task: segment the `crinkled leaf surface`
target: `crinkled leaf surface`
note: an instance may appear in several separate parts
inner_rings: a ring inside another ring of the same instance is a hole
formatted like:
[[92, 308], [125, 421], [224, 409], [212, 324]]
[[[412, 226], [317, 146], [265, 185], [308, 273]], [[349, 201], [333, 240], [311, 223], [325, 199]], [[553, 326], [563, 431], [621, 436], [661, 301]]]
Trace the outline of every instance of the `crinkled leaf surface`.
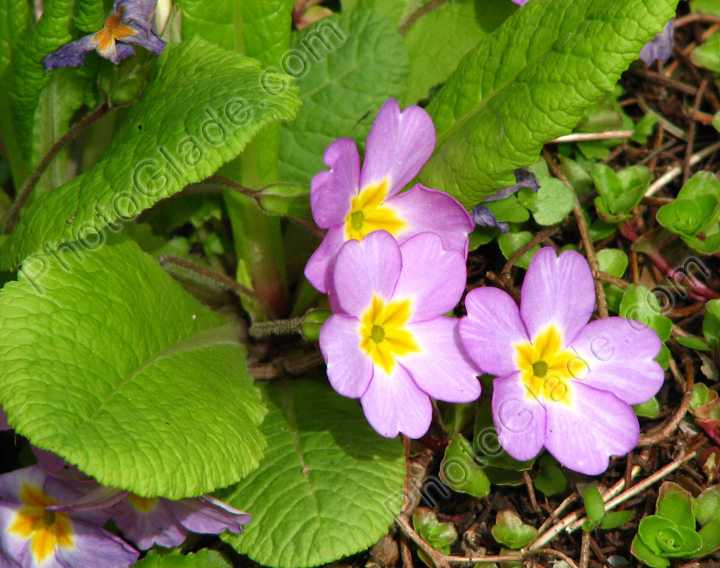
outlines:
[[223, 537], [239, 551], [267, 567], [300, 568], [321, 565], [368, 548], [384, 535], [400, 510], [404, 477], [404, 450], [400, 440], [382, 438], [369, 426], [357, 401], [341, 397], [324, 382], [306, 379], [266, 386], [263, 392], [269, 411], [262, 428], [268, 439], [268, 448], [259, 468], [234, 487], [221, 492], [219, 497], [234, 506], [252, 514], [253, 520], [239, 536], [226, 533]]
[[410, 65], [410, 73], [408, 79], [408, 91], [404, 98], [404, 105], [411, 105], [428, 96], [430, 88], [442, 83], [451, 75], [464, 55], [476, 46], [478, 42], [494, 29], [518, 7], [511, 2], [492, 0], [463, 0], [443, 4], [421, 16], [410, 28], [405, 37], [405, 42], [408, 48]]
[[[293, 36], [293, 57], [288, 58], [288, 71], [296, 75], [303, 105], [296, 119], [282, 127], [280, 154], [280, 180], [309, 184], [312, 176], [326, 168], [321, 158], [328, 145], [339, 137], [349, 137], [363, 145], [379, 107], [389, 98], [400, 98], [405, 91], [408, 68], [406, 48], [392, 21], [370, 11], [358, 10], [332, 16]], [[321, 39], [311, 35], [320, 33]]]
[[[9, 268], [46, 247], [53, 248], [62, 241], [74, 241], [95, 233], [109, 223], [121, 217], [130, 218], [190, 183], [198, 182], [216, 171], [221, 164], [237, 156], [258, 131], [267, 123], [292, 119], [300, 104], [294, 87], [288, 85], [281, 94], [271, 95], [263, 88], [262, 71], [256, 61], [224, 50], [195, 38], [188, 43], [168, 45], [157, 61], [141, 100], [133, 106], [109, 147], [89, 171], [61, 187], [41, 197], [32, 204], [0, 254], [0, 265]], [[286, 81], [287, 77], [271, 73], [265, 80]]]
[[112, 236], [95, 251], [86, 250], [37, 257], [22, 267], [18, 281], [6, 284], [0, 293], [0, 311], [4, 319], [0, 331], [0, 402], [14, 428], [40, 448], [55, 452], [103, 484], [132, 491], [143, 496], [159, 495], [174, 499], [195, 496], [234, 483], [257, 466], [266, 442], [258, 427], [266, 410], [247, 372], [244, 348], [239, 344], [240, 328], [234, 321], [206, 309], [188, 294], [131, 240]]
[[533, 0], [519, 10], [463, 58], [455, 72], [428, 108], [436, 126], [438, 137], [437, 151], [420, 173], [419, 180], [427, 186], [447, 191], [469, 208], [499, 188], [514, 185], [514, 169], [534, 163], [546, 141], [571, 131], [581, 116], [584, 108], [594, 103], [601, 94], [612, 90], [620, 75], [637, 56], [642, 46], [654, 36], [675, 13], [677, 0]]

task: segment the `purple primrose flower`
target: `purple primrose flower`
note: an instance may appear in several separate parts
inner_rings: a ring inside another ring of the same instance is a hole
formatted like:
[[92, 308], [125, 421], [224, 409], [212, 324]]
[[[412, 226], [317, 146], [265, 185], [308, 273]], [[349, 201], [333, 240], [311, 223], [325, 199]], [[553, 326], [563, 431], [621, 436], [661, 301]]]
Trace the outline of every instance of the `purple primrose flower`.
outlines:
[[71, 503], [50, 508], [56, 511], [109, 511], [112, 519], [125, 537], [133, 542], [142, 550], [150, 549], [154, 544], [166, 547], [176, 546], [184, 542], [189, 531], [204, 534], [220, 534], [227, 530], [240, 535], [243, 526], [251, 522], [251, 516], [209, 495], [195, 498], [187, 498], [174, 501], [160, 497], [144, 498], [128, 492], [102, 486]]
[[418, 184], [405, 193], [398, 194], [417, 174], [433, 152], [435, 144], [435, 128], [429, 116], [421, 107], [411, 106], [402, 111], [394, 98], [383, 104], [367, 138], [365, 158], [362, 169], [356, 144], [350, 138], [341, 138], [329, 145], [324, 154], [324, 162], [331, 168], [314, 176], [311, 183], [311, 204], [313, 216], [318, 227], [329, 230], [324, 240], [306, 265], [305, 275], [315, 288], [324, 293], [332, 292], [333, 264], [340, 248], [349, 240], [361, 241], [372, 231], [385, 230], [395, 237], [400, 244], [418, 233], [433, 232], [439, 235], [446, 250], [453, 250], [467, 256], [468, 246], [468, 235], [473, 229], [472, 221], [462, 205], [446, 193], [428, 188]]
[[105, 21], [105, 25], [100, 31], [63, 46], [43, 59], [46, 72], [59, 67], [75, 67], [83, 65], [87, 53], [95, 49], [100, 55], [116, 64], [125, 58], [135, 55], [130, 44], [136, 44], [158, 55], [163, 51], [165, 43], [156, 33], [153, 25], [157, 0], [116, 0], [111, 13]]
[[51, 510], [51, 506], [75, 500], [83, 495], [58, 479], [49, 476], [39, 467], [33, 466], [0, 475], [0, 565], [9, 568], [61, 568], [85, 566], [108, 568], [124, 568], [134, 564], [139, 555], [137, 551], [119, 538], [101, 528], [110, 516], [104, 511], [86, 512], [67, 511], [59, 512]]
[[567, 250], [558, 257], [551, 247], [540, 249], [532, 260], [523, 283], [520, 309], [505, 291], [488, 287], [472, 290], [466, 297], [467, 316], [460, 322], [460, 335], [468, 354], [483, 371], [495, 376], [492, 403], [493, 417], [501, 445], [514, 459], [525, 460], [535, 457], [544, 446], [562, 465], [590, 476], [607, 470], [610, 455], [623, 455], [634, 449], [639, 437], [639, 423], [630, 405], [645, 402], [658, 392], [664, 381], [664, 371], [654, 359], [661, 347], [661, 341], [654, 331], [638, 322], [619, 317], [605, 318], [588, 323], [595, 307], [595, 288], [589, 265], [581, 254]]
[[327, 364], [327, 375], [333, 388], [343, 396], [360, 399], [365, 416], [376, 431], [387, 437], [394, 437], [400, 432], [412, 438], [419, 438], [427, 432], [432, 419], [431, 397], [450, 402], [471, 402], [480, 396], [478, 371], [463, 350], [458, 333], [459, 320], [441, 315], [453, 309], [462, 296], [465, 287], [466, 271], [464, 256], [457, 250], [444, 250], [441, 238], [436, 233], [423, 233], [413, 236], [401, 245], [386, 231], [374, 231], [362, 241], [350, 240], [341, 248], [334, 265], [334, 284], [339, 310], [327, 320], [321, 329], [319, 339], [321, 351]]

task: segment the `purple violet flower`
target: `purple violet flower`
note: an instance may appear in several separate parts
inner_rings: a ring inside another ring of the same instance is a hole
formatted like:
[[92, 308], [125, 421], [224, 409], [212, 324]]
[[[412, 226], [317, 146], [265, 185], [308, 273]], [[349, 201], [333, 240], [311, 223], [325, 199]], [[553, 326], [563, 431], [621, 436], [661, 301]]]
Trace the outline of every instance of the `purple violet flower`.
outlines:
[[544, 446], [560, 463], [573, 470], [590, 475], [598, 475], [607, 469], [610, 455], [624, 455], [634, 448], [639, 438], [639, 422], [630, 405], [645, 402], [657, 393], [664, 381], [664, 371], [654, 359], [662, 345], [657, 333], [641, 323], [619, 317], [605, 318], [588, 323], [595, 306], [595, 288], [588, 262], [577, 252], [565, 251], [558, 257], [552, 247], [545, 247], [535, 255], [525, 276], [519, 309], [508, 293], [495, 288], [486, 287], [473, 290], [466, 297], [467, 316], [460, 322], [460, 336], [469, 355], [484, 372], [495, 375], [492, 403], [493, 417], [501, 445], [514, 459], [527, 460], [536, 456]]
[[102, 486], [94, 491], [69, 504], [51, 508], [56, 511], [74, 511], [78, 512], [102, 510], [109, 511], [112, 519], [127, 539], [133, 541], [140, 550], [150, 549], [154, 544], [166, 547], [176, 546], [184, 542], [189, 531], [204, 534], [220, 534], [227, 530], [240, 535], [243, 526], [251, 522], [251, 516], [209, 495], [195, 498], [180, 499], [175, 501], [159, 497], [145, 498], [128, 492]]
[[442, 238], [434, 233], [423, 233], [413, 236], [401, 245], [386, 231], [371, 232], [362, 242], [350, 240], [341, 248], [334, 265], [334, 285], [339, 308], [322, 326], [319, 338], [320, 348], [327, 365], [327, 375], [333, 388], [343, 396], [360, 399], [365, 416], [376, 431], [387, 437], [394, 437], [400, 432], [412, 438], [420, 438], [429, 429], [432, 418], [431, 397], [450, 402], [469, 402], [478, 398], [481, 390], [477, 370], [462, 348], [458, 333], [459, 320], [441, 315], [453, 309], [462, 296], [467, 276], [464, 256], [457, 250], [444, 250]]
[[157, 0], [116, 0], [111, 13], [106, 20], [103, 29], [64, 46], [43, 59], [46, 72], [59, 67], [75, 67], [83, 65], [87, 53], [95, 49], [103, 57], [117, 64], [122, 60], [135, 54], [130, 44], [136, 44], [158, 55], [163, 51], [165, 43], [156, 33], [153, 22]]
[[522, 6], [526, 4], [529, 0], [510, 0], [514, 3], [520, 6]]
[[105, 568], [124, 568], [134, 564], [139, 555], [137, 551], [119, 538], [101, 528], [110, 516], [104, 512], [57, 512], [50, 509], [54, 505], [75, 500], [83, 495], [54, 477], [49, 476], [39, 467], [33, 466], [0, 475], [0, 557], [3, 567], [20, 567], [65, 568], [69, 566], [95, 566]]
[[331, 168], [314, 176], [311, 183], [311, 203], [313, 216], [318, 227], [329, 230], [324, 240], [306, 265], [305, 275], [315, 288], [324, 293], [332, 293], [332, 277], [335, 258], [343, 244], [349, 240], [361, 240], [374, 230], [385, 230], [392, 234], [400, 244], [418, 233], [433, 232], [439, 235], [446, 250], [458, 251], [466, 257], [468, 249], [468, 235], [473, 229], [472, 221], [462, 205], [447, 194], [418, 184], [405, 193], [398, 194], [417, 174], [433, 152], [435, 144], [435, 128], [427, 112], [416, 106], [410, 106], [401, 112], [397, 100], [391, 99], [383, 104], [367, 138], [365, 158], [361, 171], [359, 154], [355, 142], [348, 138], [341, 138], [329, 145], [324, 154], [324, 162]]
[[668, 61], [672, 53], [674, 42], [674, 28], [673, 19], [667, 22], [662, 31], [656, 34], [653, 40], [645, 44], [640, 52], [639, 56], [644, 62], [646, 66], [650, 66], [654, 61], [659, 60], [664, 63]]
[[484, 199], [483, 203], [479, 204], [473, 208], [470, 214], [474, 224], [478, 226], [485, 226], [497, 228], [502, 233], [506, 233], [509, 228], [507, 223], [498, 221], [494, 214], [484, 203], [500, 200], [506, 198], [520, 190], [521, 188], [526, 187], [537, 193], [539, 189], [539, 183], [536, 176], [526, 168], [520, 168], [515, 170], [516, 183], [514, 185], [499, 189], [496, 193]]

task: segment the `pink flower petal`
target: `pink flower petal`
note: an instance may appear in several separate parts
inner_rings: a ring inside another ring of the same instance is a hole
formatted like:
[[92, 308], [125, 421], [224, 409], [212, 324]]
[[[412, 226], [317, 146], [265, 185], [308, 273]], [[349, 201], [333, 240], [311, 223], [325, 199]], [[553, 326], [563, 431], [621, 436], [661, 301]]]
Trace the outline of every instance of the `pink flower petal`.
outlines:
[[545, 441], [546, 429], [546, 412], [543, 406], [532, 396], [521, 382], [519, 373], [514, 373], [508, 376], [493, 380], [492, 411], [493, 417], [500, 444], [511, 457], [521, 461], [529, 460], [537, 456], [541, 450]]
[[480, 373], [465, 352], [461, 344], [458, 329], [459, 320], [447, 317], [439, 317], [433, 320], [407, 325], [408, 329], [420, 346], [421, 352], [407, 355], [398, 358], [399, 363], [408, 371], [419, 388], [435, 399], [457, 403], [474, 401], [480, 396], [481, 386], [477, 377]]
[[361, 398], [361, 403], [366, 417], [373, 428], [381, 435], [390, 438], [397, 436], [401, 432], [411, 438], [418, 439], [428, 432], [432, 419], [432, 405], [428, 396], [416, 386], [411, 377], [400, 365], [395, 365], [392, 375], [388, 376], [381, 367], [377, 367], [369, 387]]
[[351, 207], [351, 197], [358, 192], [360, 175], [360, 161], [357, 147], [354, 141], [348, 138], [341, 138], [336, 140], [327, 147], [323, 157], [324, 163], [331, 169], [317, 173], [311, 181], [311, 190], [310, 195], [313, 217], [318, 227], [325, 229], [337, 224], [343, 223]]
[[337, 256], [333, 273], [333, 283], [339, 305], [345, 313], [360, 317], [369, 306], [375, 294], [387, 301], [392, 298], [402, 267], [402, 260], [399, 246], [390, 233], [383, 231], [373, 231], [361, 241], [351, 240], [345, 243]]
[[563, 334], [564, 346], [569, 345], [578, 333], [588, 322], [595, 306], [595, 287], [590, 268], [584, 257], [577, 252], [569, 250], [564, 252], [558, 257], [552, 247], [545, 247], [536, 253], [528, 269], [522, 288], [520, 313], [531, 340], [543, 328], [553, 322], [558, 325]]
[[373, 361], [367, 354], [360, 349], [360, 320], [354, 317], [340, 314], [335, 314], [329, 318], [321, 328], [319, 336], [320, 348], [327, 365], [327, 374], [330, 384], [339, 394], [351, 398], [359, 398], [365, 393], [373, 377]]
[[389, 196], [395, 195], [414, 178], [431, 155], [435, 146], [435, 128], [427, 112], [419, 107], [411, 106], [401, 112], [398, 102], [393, 98], [384, 103], [377, 115], [366, 142], [366, 152], [360, 180], [360, 187], [364, 188], [372, 184], [380, 183], [387, 178], [389, 182]]
[[611, 393], [595, 389], [578, 381], [571, 381], [571, 403], [558, 402], [547, 404], [547, 425], [545, 447], [563, 466], [588, 475], [599, 475], [607, 469], [610, 455], [621, 456], [626, 454], [635, 447], [639, 438], [639, 422], [631, 407]]
[[325, 237], [319, 247], [313, 254], [306, 265], [304, 272], [306, 278], [316, 289], [322, 293], [328, 293], [332, 286], [333, 277], [332, 276], [336, 257], [343, 244], [346, 242], [345, 230], [343, 225], [337, 225], [329, 229]]
[[133, 565], [139, 556], [139, 552], [118, 537], [99, 527], [73, 518], [72, 522], [74, 547], [69, 548], [61, 547], [56, 547], [58, 566], [81, 567], [125, 568]]
[[241, 534], [244, 525], [250, 523], [251, 517], [248, 513], [236, 509], [210, 495], [205, 495], [201, 497], [184, 499], [176, 501], [166, 501], [167, 505], [184, 527], [193, 532], [201, 534], [219, 534], [227, 530], [236, 534]]
[[514, 300], [505, 292], [496, 288], [486, 287], [472, 290], [465, 299], [465, 305], [468, 315], [460, 321], [460, 334], [463, 344], [469, 355], [483, 372], [500, 377], [511, 374], [519, 369], [516, 363], [516, 351], [512, 344], [529, 341], [519, 310]]
[[465, 260], [459, 252], [443, 250], [443, 244], [439, 236], [433, 233], [421, 233], [404, 242], [400, 247], [402, 258], [402, 270], [394, 294], [394, 299], [411, 298], [413, 310], [410, 322], [423, 321], [437, 317], [451, 311], [460, 300], [465, 289], [467, 274]]
[[167, 501], [159, 498], [154, 508], [144, 512], [137, 510], [129, 501], [124, 501], [117, 506], [119, 512], [113, 517], [113, 521], [123, 533], [123, 536], [133, 542], [140, 550], [147, 550], [156, 544], [160, 546], [170, 547], [182, 544], [187, 536], [188, 531], [175, 517], [167, 505]]
[[438, 234], [442, 240], [444, 250], [458, 251], [467, 259], [469, 239], [468, 234], [474, 230], [473, 222], [466, 210], [459, 202], [446, 193], [417, 184], [410, 190], [389, 199], [386, 203], [394, 209], [407, 224], [407, 227], [395, 235], [400, 244], [418, 233], [429, 232]]
[[656, 333], [651, 329], [636, 322], [619, 317], [610, 317], [591, 322], [583, 328], [570, 346], [590, 368], [587, 376], [577, 377], [586, 385], [615, 394], [618, 398], [628, 404], [638, 404], [646, 401], [656, 394], [663, 385], [665, 374], [660, 365], [652, 359], [658, 354], [662, 344]]

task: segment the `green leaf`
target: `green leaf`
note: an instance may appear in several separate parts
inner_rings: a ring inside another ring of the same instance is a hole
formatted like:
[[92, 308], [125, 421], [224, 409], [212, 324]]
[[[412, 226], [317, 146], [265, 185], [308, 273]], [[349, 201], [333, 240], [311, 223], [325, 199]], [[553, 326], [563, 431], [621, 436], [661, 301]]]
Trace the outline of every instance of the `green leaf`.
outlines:
[[[26, 41], [14, 66], [15, 73], [9, 98], [19, 145], [26, 160], [31, 159], [33, 134], [39, 98], [50, 77], [46, 72], [41, 59], [73, 40], [69, 32], [69, 24], [72, 18], [72, 0], [49, 0], [44, 3], [42, 17]], [[38, 117], [38, 119], [52, 120], [50, 116]]]
[[265, 566], [285, 568], [302, 568], [324, 564], [368, 548], [384, 535], [400, 510], [405, 472], [404, 448], [399, 439], [383, 439], [369, 426], [357, 402], [340, 396], [325, 383], [307, 379], [272, 384], [263, 389], [264, 398], [270, 410], [262, 428], [268, 440], [268, 448], [259, 468], [235, 486], [221, 492], [219, 497], [233, 505], [252, 514], [253, 520], [241, 536], [226, 534], [222, 537], [239, 551]]
[[650, 290], [643, 286], [632, 284], [625, 290], [619, 312], [620, 316], [639, 322], [641, 324], [648, 326], [655, 331], [664, 343], [669, 337], [672, 331], [672, 319], [662, 315], [662, 309], [656, 297]]
[[605, 514], [605, 508], [603, 499], [597, 487], [590, 487], [585, 492], [583, 498], [588, 519], [598, 521], [602, 520]]
[[439, 522], [435, 513], [426, 507], [418, 507], [413, 515], [413, 528], [428, 544], [437, 550], [449, 555], [451, 545], [457, 540], [458, 535], [453, 523], [449, 522], [441, 523]]
[[628, 522], [632, 518], [633, 512], [629, 510], [617, 511], [606, 514], [600, 524], [599, 528], [603, 530], [610, 530], [618, 528]]
[[506, 20], [500, 27], [463, 58], [455, 72], [428, 107], [437, 129], [438, 140], [436, 152], [420, 173], [419, 180], [427, 186], [446, 191], [470, 208], [498, 189], [515, 184], [514, 170], [535, 163], [545, 142], [571, 131], [586, 108], [595, 102], [601, 94], [612, 91], [620, 75], [637, 56], [644, 44], [652, 39], [675, 14], [677, 0], [534, 0]]
[[598, 195], [594, 202], [598, 214], [603, 221], [610, 223], [620, 223], [631, 218], [633, 209], [638, 205], [651, 180], [651, 174], [646, 166], [631, 166], [622, 170], [616, 174], [612, 169], [603, 164], [596, 164], [591, 173]]
[[575, 193], [564, 183], [554, 177], [540, 178], [540, 187], [537, 193], [533, 192], [530, 188], [522, 188], [518, 194], [518, 201], [533, 212], [533, 217], [538, 224], [548, 226], [560, 222], [573, 209], [575, 201]]
[[0, 310], [5, 321], [0, 330], [0, 402], [17, 431], [37, 446], [58, 454], [104, 485], [126, 489], [143, 496], [162, 496], [174, 499], [195, 496], [235, 482], [258, 466], [265, 440], [259, 429], [265, 410], [247, 372], [244, 348], [238, 343], [241, 332], [237, 323], [202, 306], [187, 293], [132, 241], [111, 236], [91, 250], [68, 249], [55, 255], [40, 255], [23, 265], [17, 282], [7, 283], [0, 293]]
[[567, 486], [567, 480], [564, 475], [561, 468], [556, 465], [550, 464], [543, 465], [539, 468], [537, 476], [533, 482], [536, 488], [547, 496], [563, 493]]
[[497, 28], [500, 23], [515, 11], [516, 7], [510, 2], [499, 3], [494, 0], [463, 0], [443, 4], [424, 14], [414, 23], [405, 36], [405, 42], [409, 52], [410, 71], [408, 79], [408, 91], [403, 99], [406, 106], [428, 97], [431, 88], [446, 81], [456, 68], [462, 57], [477, 45], [479, 41]]
[[443, 417], [443, 422], [448, 433], [452, 437], [463, 430], [474, 420], [476, 411], [476, 401], [469, 403], [447, 403], [447, 409]]
[[503, 199], [484, 203], [495, 216], [499, 222], [522, 223], [528, 220], [530, 216], [528, 209], [524, 206], [520, 204], [516, 195], [511, 195]]
[[475, 462], [473, 449], [470, 442], [459, 432], [452, 439], [445, 452], [440, 468], [440, 477], [443, 482], [455, 491], [472, 495], [476, 497], [486, 497], [490, 491], [490, 481], [481, 467]]
[[512, 549], [519, 549], [525, 546], [534, 540], [537, 535], [537, 529], [529, 525], [523, 523], [522, 519], [517, 514], [510, 510], [504, 510], [497, 513], [496, 524], [492, 527], [491, 532], [496, 541]]
[[644, 543], [639, 534], [636, 534], [631, 545], [631, 554], [643, 563], [653, 568], [666, 568], [670, 565], [670, 561], [666, 558], [655, 553]]
[[708, 69], [715, 72], [720, 72], [720, 34], [714, 33], [704, 41], [705, 43], [694, 48], [690, 54], [690, 58], [695, 65]]
[[597, 258], [600, 270], [619, 278], [623, 277], [629, 264], [629, 259], [627, 254], [623, 251], [619, 249], [606, 248], [598, 251]]
[[575, 161], [565, 156], [560, 155], [561, 168], [566, 177], [574, 189], [576, 194], [580, 196], [587, 194], [592, 190], [592, 180], [589, 173]]
[[712, 520], [702, 527], [698, 533], [702, 541], [702, 547], [691, 556], [694, 558], [700, 558], [709, 554], [720, 548], [720, 521], [716, 520]]
[[669, 348], [663, 344], [660, 351], [654, 360], [658, 362], [665, 371], [669, 368], [669, 362], [671, 355]]
[[232, 565], [223, 555], [216, 551], [203, 549], [194, 554], [190, 553], [186, 555], [178, 554], [160, 554], [151, 549], [146, 557], [134, 564], [132, 568], [232, 568]]
[[702, 527], [711, 521], [720, 521], [720, 486], [714, 485], [703, 491], [695, 500], [694, 513], [697, 521]]
[[77, 0], [75, 7], [75, 12], [73, 22], [76, 28], [81, 31], [87, 33], [91, 33], [99, 31], [103, 26], [106, 15], [104, 4], [102, 0]]
[[652, 398], [645, 402], [637, 405], [632, 405], [633, 410], [638, 417], [643, 417], [652, 419], [656, 418], [659, 414], [661, 409], [658, 401], [656, 397], [652, 397]]
[[702, 340], [698, 338], [689, 337], [675, 336], [674, 338], [679, 344], [694, 350], [703, 351], [710, 351], [711, 347], [706, 343]]
[[[55, 249], [60, 242], [87, 238], [118, 218], [131, 218], [158, 201], [175, 193], [188, 184], [200, 181], [213, 173], [222, 163], [237, 156], [260, 128], [271, 122], [291, 119], [299, 106], [294, 87], [288, 87], [282, 95], [272, 96], [263, 89], [263, 70], [252, 60], [195, 39], [186, 44], [168, 44], [158, 60], [141, 99], [131, 109], [108, 149], [89, 171], [61, 187], [41, 197], [33, 203], [1, 251], [0, 265], [9, 268], [43, 249]], [[279, 81], [283, 77], [270, 75]]]
[[500, 231], [493, 227], [476, 226], [474, 232], [469, 235], [469, 250], [472, 251], [483, 245], [493, 241], [497, 237], [500, 235]]
[[[512, 254], [531, 241], [535, 235], [528, 231], [515, 232], [510, 232], [502, 234], [497, 238], [498, 244], [505, 258], [509, 259]], [[514, 265], [522, 268], [527, 269], [535, 253], [540, 250], [540, 245], [536, 245], [519, 257]]]
[[703, 334], [708, 341], [715, 345], [720, 343], [720, 299], [715, 299], [706, 303], [706, 313], [703, 322]]
[[720, 0], [690, 0], [689, 4], [690, 6], [691, 13], [702, 13], [712, 15], [720, 16]]
[[[280, 152], [280, 180], [308, 184], [315, 174], [326, 168], [322, 160], [322, 155], [329, 144], [339, 137], [350, 137], [362, 146], [380, 106], [389, 98], [400, 98], [405, 91], [408, 68], [406, 48], [393, 23], [373, 12], [354, 11], [335, 15], [309, 27], [293, 37], [293, 58], [288, 60], [288, 70], [296, 77], [303, 105], [296, 119], [282, 128]], [[323, 39], [312, 39], [318, 35]]]
[[664, 482], [660, 488], [656, 505], [656, 515], [670, 520], [674, 523], [681, 527], [694, 530], [696, 526], [692, 508], [693, 506], [693, 499], [690, 493], [677, 484], [672, 482]]

